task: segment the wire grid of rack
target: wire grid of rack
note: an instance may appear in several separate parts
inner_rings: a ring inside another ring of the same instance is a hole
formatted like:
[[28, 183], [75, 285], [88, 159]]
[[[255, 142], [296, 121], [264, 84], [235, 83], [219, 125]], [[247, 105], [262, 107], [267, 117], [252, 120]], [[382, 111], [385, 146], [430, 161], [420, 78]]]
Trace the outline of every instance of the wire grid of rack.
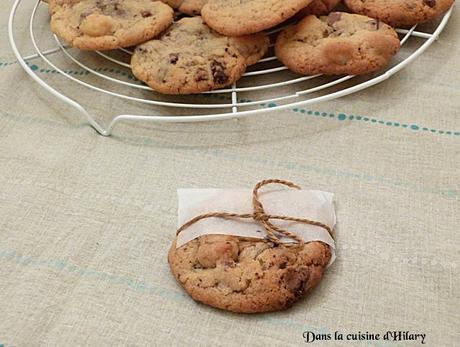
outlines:
[[[25, 71], [42, 87], [59, 99], [73, 107], [80, 112], [100, 135], [110, 136], [116, 124], [125, 121], [188, 122], [210, 121], [246, 117], [268, 111], [259, 105], [271, 105], [270, 110], [292, 108], [335, 99], [367, 88], [383, 81], [402, 69], [424, 52], [438, 37], [449, 20], [452, 10], [448, 11], [432, 30], [428, 32], [416, 30], [417, 26], [407, 29], [397, 29], [403, 48], [411, 38], [422, 39], [422, 44], [406, 53], [406, 57], [397, 63], [363, 81], [353, 76], [338, 76], [324, 80], [321, 76], [277, 75], [286, 72], [287, 68], [281, 64], [271, 52], [250, 70], [243, 75], [242, 79], [228, 88], [202, 93], [208, 96], [229, 95], [218, 99], [224, 102], [207, 102], [201, 98], [190, 99], [185, 102], [176, 98], [163, 99], [161, 95], [153, 91], [146, 85], [132, 79], [128, 80], [114, 77], [86, 64], [76, 55], [74, 51], [53, 34], [55, 48], [45, 50], [40, 47], [34, 28], [39, 7], [48, 5], [41, 0], [37, 0], [30, 13], [29, 24], [30, 42], [36, 52], [26, 55], [21, 53], [15, 40], [15, 20], [22, 0], [15, 0], [11, 10], [8, 25], [9, 38], [12, 49], [18, 61]], [[114, 115], [106, 126], [89, 112], [86, 107], [49, 84], [32, 69], [29, 62], [34, 59], [42, 59], [46, 64], [72, 83], [109, 96], [154, 107], [182, 109], [187, 111], [194, 110], [201, 111], [191, 115], [147, 115], [125, 114]], [[54, 54], [63, 54], [71, 63], [104, 82], [138, 91], [139, 95], [128, 94], [90, 82], [66, 72], [66, 68], [58, 66], [48, 58]], [[129, 49], [120, 49], [115, 56], [112, 52], [94, 52], [99, 56], [122, 69], [130, 72], [129, 58], [132, 53]], [[272, 39], [284, 26], [280, 26], [268, 32]], [[275, 93], [282, 88], [289, 91], [279, 95]], [[255, 79], [262, 76], [262, 84]], [[301, 84], [306, 82], [311, 83], [306, 87]], [[358, 82], [349, 84], [354, 78]], [[271, 95], [266, 95], [266, 91], [272, 91]], [[245, 98], [239, 98], [244, 92]], [[149, 96], [144, 96], [147, 90]], [[241, 81], [245, 81], [243, 86]]]

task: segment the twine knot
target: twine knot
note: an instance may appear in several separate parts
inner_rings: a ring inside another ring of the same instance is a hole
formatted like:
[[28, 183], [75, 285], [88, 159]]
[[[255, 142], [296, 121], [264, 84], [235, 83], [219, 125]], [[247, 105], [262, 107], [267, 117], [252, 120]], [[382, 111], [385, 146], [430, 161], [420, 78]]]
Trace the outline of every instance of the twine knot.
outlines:
[[265, 222], [269, 220], [269, 216], [263, 211], [256, 211], [258, 212], [254, 212], [253, 217], [254, 220], [256, 221]]
[[267, 234], [266, 239], [278, 245], [289, 246], [293, 246], [291, 245], [282, 243], [281, 239], [283, 236], [291, 239], [295, 241], [294, 246], [303, 247], [305, 242], [300, 236], [287, 230], [281, 228], [271, 223], [271, 219], [290, 221], [317, 226], [322, 227], [332, 236], [332, 231], [330, 227], [320, 222], [308, 220], [308, 219], [285, 216], [270, 215], [266, 214], [263, 205], [259, 199], [259, 189], [264, 186], [270, 184], [281, 184], [296, 189], [301, 189], [300, 187], [291, 182], [277, 179], [270, 179], [268, 180], [264, 180], [256, 184], [253, 190], [253, 213], [249, 214], [239, 214], [224, 212], [212, 212], [200, 215], [188, 221], [177, 230], [177, 235], [190, 226], [200, 220], [213, 217], [218, 218], [231, 219], [236, 218], [247, 219], [251, 219], [263, 226]]

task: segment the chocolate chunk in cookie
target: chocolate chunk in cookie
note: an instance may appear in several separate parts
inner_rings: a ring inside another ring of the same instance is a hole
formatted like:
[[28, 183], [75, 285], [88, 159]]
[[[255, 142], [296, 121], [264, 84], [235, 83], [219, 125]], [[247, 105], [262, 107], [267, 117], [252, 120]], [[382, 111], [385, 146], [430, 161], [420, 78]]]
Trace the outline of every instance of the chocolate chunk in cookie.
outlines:
[[160, 0], [182, 13], [184, 13], [192, 16], [199, 15], [201, 14], [201, 10], [203, 6], [207, 3], [208, 0]]
[[329, 14], [341, 1], [342, 0], [313, 0], [308, 6], [301, 11], [299, 12], [298, 16], [302, 18], [308, 15], [311, 15], [320, 16]]
[[245, 71], [247, 66], [255, 63], [264, 55], [268, 48], [268, 39], [264, 34], [260, 34], [238, 37], [227, 37], [219, 34], [205, 25], [200, 16], [191, 18], [184, 18], [175, 23], [171, 27], [161, 38], [152, 40], [137, 47], [132, 57], [131, 66], [135, 76], [146, 83], [154, 90], [167, 94], [185, 94], [198, 93], [227, 86], [238, 80]]
[[448, 10], [454, 2], [454, 0], [345, 0], [345, 3], [353, 12], [378, 19], [392, 26], [399, 27], [405, 27], [429, 21], [437, 17]]
[[325, 17], [307, 16], [297, 24], [286, 29], [278, 36], [275, 49], [278, 57], [288, 68], [297, 73], [308, 75], [322, 74], [331, 75], [349, 74], [353, 75], [373, 72], [387, 65], [393, 56], [398, 52], [400, 45], [397, 33], [389, 26], [374, 19], [359, 15], [338, 12], [334, 12]]
[[52, 31], [75, 47], [85, 50], [107, 50], [136, 45], [155, 37], [165, 30], [173, 22], [173, 10], [167, 5], [159, 1], [149, 0], [50, 0], [51, 24]]
[[195, 300], [214, 307], [235, 312], [248, 313], [265, 312], [285, 309], [291, 306], [319, 283], [331, 257], [330, 247], [320, 242], [312, 242], [305, 244], [303, 248], [290, 248], [259, 240], [220, 235], [209, 235], [194, 240], [176, 249], [175, 241], [170, 249], [168, 258], [171, 270], [178, 282]]

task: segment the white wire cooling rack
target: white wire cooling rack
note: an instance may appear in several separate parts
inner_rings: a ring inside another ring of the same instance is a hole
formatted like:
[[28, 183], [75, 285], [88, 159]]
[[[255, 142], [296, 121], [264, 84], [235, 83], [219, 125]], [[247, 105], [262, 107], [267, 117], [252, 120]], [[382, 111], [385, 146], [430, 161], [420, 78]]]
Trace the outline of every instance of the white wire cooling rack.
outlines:
[[[269, 54], [247, 72], [242, 79], [229, 88], [186, 97], [177, 97], [160, 95], [130, 76], [129, 62], [131, 51], [126, 49], [107, 52], [85, 52], [84, 54], [96, 54], [108, 64], [116, 65], [122, 73], [115, 76], [98, 67], [93, 66], [83, 61], [81, 52], [67, 46], [56, 36], [51, 33], [55, 47], [50, 49], [43, 49], [34, 29], [37, 24], [42, 28], [48, 25], [48, 15], [39, 15], [39, 7], [48, 5], [40, 0], [28, 8], [21, 9], [27, 1], [15, 0], [9, 18], [8, 28], [11, 47], [19, 63], [28, 74], [46, 90], [75, 109], [84, 116], [95, 130], [102, 135], [109, 136], [117, 123], [124, 121], [191, 122], [219, 120], [252, 116], [272, 110], [304, 106], [337, 98], [362, 90], [385, 80], [409, 64], [427, 49], [443, 30], [451, 14], [452, 9], [428, 30], [416, 30], [417, 26], [408, 29], [397, 29], [401, 42], [402, 48], [395, 62], [384, 71], [366, 77], [350, 76], [327, 77], [323, 76], [300, 76], [289, 72], [276, 58], [271, 48]], [[40, 59], [63, 78], [80, 87], [88, 88], [93, 92], [127, 100], [126, 109], [133, 103], [143, 104], [148, 115], [124, 114], [112, 115], [106, 126], [83, 105], [75, 100], [74, 95], [66, 95], [57, 87], [51, 85], [45, 75], [39, 75], [30, 62], [35, 59]], [[17, 42], [15, 38], [15, 21], [19, 15], [29, 20], [29, 29], [30, 43], [35, 51], [25, 55], [17, 48], [19, 43], [23, 46], [24, 42]], [[65, 66], [60, 66], [51, 60], [50, 55], [62, 54], [65, 59]], [[69, 67], [82, 69], [85, 73], [80, 75], [70, 74]], [[268, 32], [272, 37], [284, 27], [279, 27]], [[174, 115], [167, 115], [169, 109], [175, 109]], [[84, 78], [88, 75], [94, 77], [90, 82]], [[410, 40], [416, 40], [416, 44], [409, 44]]]

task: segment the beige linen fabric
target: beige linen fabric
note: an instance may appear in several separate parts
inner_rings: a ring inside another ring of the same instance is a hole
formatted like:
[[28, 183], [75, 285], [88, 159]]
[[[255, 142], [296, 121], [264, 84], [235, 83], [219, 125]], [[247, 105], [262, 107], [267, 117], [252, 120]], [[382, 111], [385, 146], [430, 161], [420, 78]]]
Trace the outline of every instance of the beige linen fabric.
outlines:
[[[58, 101], [32, 81], [15, 62], [7, 42], [6, 27], [10, 1], [6, 1], [0, 16], [0, 261], [0, 346], [305, 346], [302, 334], [309, 330], [322, 333], [383, 333], [392, 329], [426, 334], [426, 346], [459, 346], [460, 162], [460, 12], [457, 8], [439, 40], [413, 64], [380, 85], [341, 99], [296, 110], [291, 109], [242, 120], [196, 124], [121, 124], [109, 139], [98, 135], [75, 110]], [[175, 282], [167, 265], [167, 252], [176, 232], [177, 187], [249, 188], [263, 178], [284, 178], [309, 189], [318, 189], [335, 193], [338, 221], [337, 234], [337, 261], [329, 268], [320, 286], [289, 311], [262, 315], [234, 315], [194, 303]], [[132, 105], [74, 87], [74, 94], [100, 116], [121, 113]], [[311, 345], [340, 346], [416, 346], [420, 342], [350, 342], [330, 341]], [[31, 62], [40, 76], [65, 89], [69, 83], [57, 77], [39, 58]], [[17, 38], [24, 54], [32, 51], [27, 39], [28, 29], [25, 20], [17, 23]], [[67, 61], [75, 75], [83, 70]], [[42, 21], [42, 35], [48, 35], [46, 21]]]

